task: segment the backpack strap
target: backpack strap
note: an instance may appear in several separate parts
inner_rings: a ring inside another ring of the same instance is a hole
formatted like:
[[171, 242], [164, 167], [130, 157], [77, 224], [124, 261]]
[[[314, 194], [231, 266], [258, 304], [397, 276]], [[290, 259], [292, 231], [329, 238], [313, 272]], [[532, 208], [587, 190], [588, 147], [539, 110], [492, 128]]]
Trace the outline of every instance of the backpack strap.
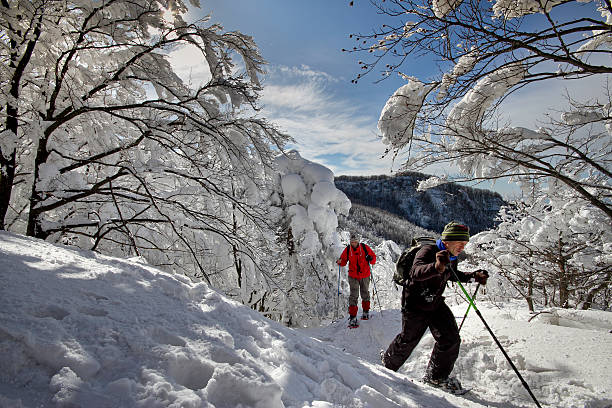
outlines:
[[411, 246], [422, 245], [430, 244], [434, 244], [436, 243], [436, 239], [432, 237], [422, 236], [424, 237], [417, 237], [412, 239]]
[[[362, 242], [361, 241], [361, 245], [364, 252], [367, 257], [368, 253], [368, 252], [366, 248], [366, 244]], [[345, 249], [347, 252], [347, 258], [348, 258], [350, 251], [349, 249], [350, 245], [349, 243]]]
[[[367, 249], [366, 248], [366, 244], [362, 242], [361, 241], [361, 245], [363, 250], [366, 255], [368, 255]], [[347, 246], [345, 250], [347, 251], [347, 257], [348, 257], [350, 244], [348, 245]]]

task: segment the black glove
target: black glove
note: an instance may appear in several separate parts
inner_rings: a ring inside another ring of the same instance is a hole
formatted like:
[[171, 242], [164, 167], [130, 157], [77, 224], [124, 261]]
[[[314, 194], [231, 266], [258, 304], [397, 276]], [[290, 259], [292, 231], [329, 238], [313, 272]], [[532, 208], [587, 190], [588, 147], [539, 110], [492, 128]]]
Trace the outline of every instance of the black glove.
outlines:
[[473, 276], [476, 282], [482, 285], [486, 285], [489, 274], [487, 270], [482, 269], [478, 269], [480, 270], [475, 271]]
[[447, 250], [443, 250], [436, 253], [436, 259], [435, 266], [436, 270], [440, 273], [443, 273], [445, 268], [448, 263], [450, 263], [450, 256], [448, 251]]
[[366, 254], [365, 258], [368, 263], [373, 259], [372, 256], [371, 256], [368, 254]]

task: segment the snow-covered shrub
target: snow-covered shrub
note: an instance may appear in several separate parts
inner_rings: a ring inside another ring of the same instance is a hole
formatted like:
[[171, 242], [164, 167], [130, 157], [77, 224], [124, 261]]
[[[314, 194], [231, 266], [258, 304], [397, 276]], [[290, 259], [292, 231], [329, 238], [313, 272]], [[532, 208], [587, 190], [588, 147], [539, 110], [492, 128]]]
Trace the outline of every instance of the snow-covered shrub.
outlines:
[[302, 158], [297, 151], [291, 151], [277, 157], [275, 161], [279, 172], [277, 177], [276, 188], [271, 197], [271, 201], [276, 219], [284, 245], [282, 259], [286, 269], [280, 281], [280, 287], [276, 289], [276, 296], [283, 300], [280, 312], [282, 321], [289, 325], [305, 326], [318, 322], [321, 318], [330, 317], [334, 313], [336, 305], [337, 269], [335, 262], [344, 248], [337, 230], [338, 222], [338, 215], [348, 215], [351, 204], [346, 195], [335, 187], [333, 172], [324, 166]]

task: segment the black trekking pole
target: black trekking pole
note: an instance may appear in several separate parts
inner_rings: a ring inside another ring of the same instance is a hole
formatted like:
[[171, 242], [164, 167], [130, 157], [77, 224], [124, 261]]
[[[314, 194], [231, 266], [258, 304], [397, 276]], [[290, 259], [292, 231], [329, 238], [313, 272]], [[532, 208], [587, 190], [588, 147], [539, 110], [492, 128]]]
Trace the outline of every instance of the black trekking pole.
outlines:
[[[468, 303], [468, 307], [462, 320], [460, 325], [459, 326], [458, 331], [460, 332], [461, 329], [469, 312], [471, 307], [471, 303]], [[475, 297], [480, 286], [480, 283], [478, 283], [474, 292], [472, 295], [472, 299], [475, 299]]]
[[339, 311], [340, 291], [340, 275], [341, 267], [342, 266], [338, 265], [338, 276], [337, 293], [336, 312], [336, 319], [340, 318], [339, 317]]
[[374, 285], [374, 290], [376, 297], [378, 300], [379, 308], [381, 313], [381, 317], [384, 317], [383, 314], [382, 308], [376, 287], [376, 286], [373, 273], [373, 266], [374, 265], [370, 266], [371, 270], [371, 278]]
[[459, 280], [454, 270], [453, 269], [453, 273], [457, 281], [457, 282], [464, 293], [467, 297], [470, 303], [488, 331], [503, 354], [527, 391], [535, 403], [538, 408], [541, 408], [541, 406], [527, 383], [523, 378], [518, 370], [491, 329], [478, 309], [470, 296], [464, 287]]

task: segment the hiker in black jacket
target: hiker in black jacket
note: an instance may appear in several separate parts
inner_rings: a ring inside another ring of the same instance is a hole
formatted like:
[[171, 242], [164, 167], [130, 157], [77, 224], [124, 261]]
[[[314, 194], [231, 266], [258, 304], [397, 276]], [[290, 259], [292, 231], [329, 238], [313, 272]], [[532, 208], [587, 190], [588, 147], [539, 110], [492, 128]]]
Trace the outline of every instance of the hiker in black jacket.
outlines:
[[454, 316], [444, 301], [443, 294], [447, 281], [471, 282], [475, 280], [481, 284], [486, 285], [488, 273], [483, 270], [467, 273], [457, 270], [457, 257], [463, 250], [469, 239], [469, 227], [452, 221], [445, 226], [439, 240], [434, 244], [424, 245], [416, 254], [410, 273], [410, 283], [403, 288], [402, 297], [402, 330], [391, 343], [382, 357], [384, 366], [394, 371], [398, 370], [408, 358], [428, 328], [429, 328], [436, 342], [423, 380], [432, 385], [455, 391], [462, 387], [456, 379], [449, 377], [459, 352], [460, 340], [458, 329]]

